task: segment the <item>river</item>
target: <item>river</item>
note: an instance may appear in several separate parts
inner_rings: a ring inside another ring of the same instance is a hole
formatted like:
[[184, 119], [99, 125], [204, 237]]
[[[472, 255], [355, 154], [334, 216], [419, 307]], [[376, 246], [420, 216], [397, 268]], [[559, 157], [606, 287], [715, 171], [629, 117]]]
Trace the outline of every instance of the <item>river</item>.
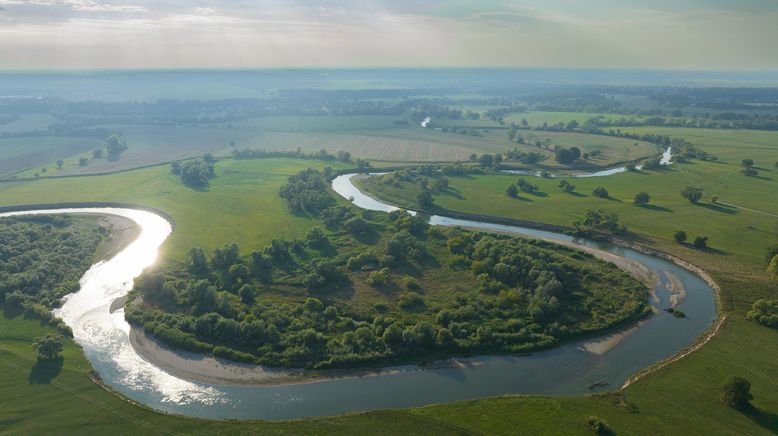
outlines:
[[[155, 260], [159, 247], [171, 232], [171, 225], [163, 218], [150, 212], [115, 208], [76, 208], [5, 213], [0, 216], [52, 213], [94, 213], [119, 215], [134, 220], [142, 229], [140, 236], [114, 258], [93, 265], [81, 280], [81, 289], [70, 297], [57, 313], [73, 329], [75, 338], [104, 383], [132, 400], [161, 411], [202, 418], [241, 419], [289, 419], [385, 408], [401, 408], [507, 394], [578, 395], [591, 392], [588, 385], [605, 380], [615, 389], [638, 370], [673, 355], [689, 345], [712, 324], [716, 317], [714, 292], [701, 278], [673, 263], [626, 248], [581, 241], [640, 262], [658, 274], [661, 279], [655, 290], [658, 300], [654, 305], [660, 309], [670, 307], [669, 277], [674, 276], [686, 289], [686, 299], [678, 308], [686, 312], [687, 318], [678, 318], [661, 311], [623, 332], [610, 333], [597, 338], [577, 341], [553, 349], [524, 356], [485, 356], [457, 359], [458, 365], [444, 368], [423, 369], [413, 365], [389, 368], [377, 375], [276, 386], [226, 386], [188, 381], [166, 372], [141, 357], [129, 342], [129, 328], [122, 309], [109, 313], [111, 302], [131, 290], [132, 279]], [[457, 225], [569, 241], [568, 235], [525, 228], [432, 216], [431, 223], [437, 225]], [[333, 189], [360, 207], [373, 210], [391, 210], [395, 208], [364, 195], [351, 182], [352, 174], [333, 180]]]

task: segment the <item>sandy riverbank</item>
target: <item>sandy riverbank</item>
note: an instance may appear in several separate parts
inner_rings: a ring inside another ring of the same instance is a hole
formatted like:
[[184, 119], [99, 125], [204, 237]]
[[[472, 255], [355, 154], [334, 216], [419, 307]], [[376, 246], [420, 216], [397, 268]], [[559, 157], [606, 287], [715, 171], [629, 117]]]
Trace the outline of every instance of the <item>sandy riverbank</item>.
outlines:
[[268, 368], [264, 366], [237, 362], [197, 353], [171, 349], [148, 335], [141, 329], [131, 328], [129, 336], [130, 343], [138, 354], [155, 366], [177, 377], [187, 380], [225, 386], [272, 386], [302, 384], [343, 379], [368, 377], [422, 370], [426, 368], [468, 368], [475, 365], [467, 360], [454, 358], [436, 362], [428, 366], [406, 365], [407, 366], [360, 370], [342, 370], [320, 371], [300, 369]]

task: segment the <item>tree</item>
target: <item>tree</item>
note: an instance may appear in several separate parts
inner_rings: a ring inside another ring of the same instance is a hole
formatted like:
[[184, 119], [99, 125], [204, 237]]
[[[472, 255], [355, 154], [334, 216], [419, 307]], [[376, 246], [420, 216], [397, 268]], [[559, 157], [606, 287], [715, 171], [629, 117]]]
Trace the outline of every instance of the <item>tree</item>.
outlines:
[[571, 192], [575, 190], [575, 185], [571, 184], [569, 181], [565, 180], [561, 180], [558, 186], [561, 189], [567, 192]]
[[98, 159], [102, 158], [104, 153], [102, 148], [96, 148], [98, 149], [94, 149], [92, 153], [92, 158], [94, 159]]
[[503, 160], [503, 156], [500, 154], [495, 154], [493, 158], [493, 161], [495, 166], [499, 166], [502, 162]]
[[749, 168], [753, 166], [754, 164], [754, 160], [752, 159], [743, 159], [741, 163], [744, 168]]
[[80, 159], [79, 157], [79, 165], [81, 166], [85, 166], [89, 163], [88, 162], [89, 159], [85, 157], [81, 157]]
[[727, 405], [736, 409], [744, 409], [748, 407], [753, 397], [750, 392], [751, 383], [744, 378], [735, 376], [733, 377], [724, 384], [721, 389], [720, 399]]
[[703, 194], [703, 189], [691, 186], [687, 186], [681, 190], [681, 196], [686, 199], [691, 203], [695, 204], [700, 200]]
[[761, 299], [752, 304], [752, 310], [747, 313], [748, 318], [753, 320], [768, 327], [778, 329], [778, 300], [769, 300]]
[[708, 237], [699, 236], [697, 237], [696, 237], [693, 243], [694, 247], [698, 249], [703, 249], [707, 247], [707, 245]]
[[686, 233], [687, 232], [682, 231], [678, 230], [680, 231], [675, 232], [674, 237], [675, 241], [682, 244], [686, 241], [688, 237]]
[[[343, 228], [347, 231], [353, 234], [360, 234], [365, 232], [369, 230], [369, 223], [361, 217], [352, 217], [343, 223]], [[427, 192], [426, 190], [421, 192]]]
[[238, 294], [242, 302], [248, 306], [252, 306], [255, 301], [255, 295], [254, 290], [252, 286], [247, 284], [245, 284], [239, 289]]
[[573, 163], [581, 157], [580, 149], [576, 147], [566, 148], [559, 147], [556, 151], [555, 160], [559, 163], [564, 165], [568, 165]]
[[613, 432], [605, 421], [600, 418], [593, 415], [588, 417], [584, 421], [589, 430], [598, 435], [606, 435], [613, 434]]
[[639, 205], [648, 204], [650, 201], [650, 195], [646, 192], [641, 192], [637, 194], [636, 194], [634, 198], [634, 203], [635, 205]]
[[434, 200], [431, 194], [428, 190], [421, 190], [417, 195], [417, 200], [418, 204], [425, 207], [430, 206], [433, 204]]
[[568, 122], [565, 128], [567, 130], [575, 130], [579, 125], [578, 121], [576, 120], [572, 120]]
[[173, 161], [171, 164], [171, 173], [175, 175], [180, 176], [181, 172], [181, 166], [180, 162], [176, 161]]
[[57, 169], [60, 170], [63, 168], [64, 162], [62, 159], [58, 159], [56, 162]]
[[490, 154], [486, 154], [486, 153], [481, 155], [478, 159], [479, 162], [481, 166], [486, 167], [490, 167], [492, 166], [494, 162], [494, 157]]
[[188, 259], [189, 263], [188, 266], [191, 273], [198, 274], [203, 274], [207, 273], [208, 269], [208, 264], [206, 256], [202, 248], [198, 247], [191, 247], [188, 253]]
[[447, 178], [443, 177], [439, 177], [434, 180], [432, 186], [435, 191], [441, 191], [439, 192], [446, 191], [449, 187], [449, 182]]
[[351, 156], [350, 152], [349, 152], [341, 150], [337, 152], [336, 157], [337, 160], [343, 162], [350, 162], [351, 160]]
[[329, 244], [329, 240], [322, 229], [319, 227], [312, 227], [306, 234], [305, 238], [307, 243], [310, 247], [317, 248], [324, 247]]
[[63, 337], [49, 333], [44, 336], [35, 338], [32, 346], [33, 350], [37, 352], [40, 359], [49, 360], [57, 358], [63, 350], [63, 345], [62, 338]]
[[512, 198], [516, 198], [518, 195], [518, 189], [515, 184], [510, 184], [506, 189], [506, 191], [505, 191], [508, 196]]
[[609, 196], [609, 192], [603, 187], [597, 187], [592, 192], [594, 196], [601, 198], [608, 198]]
[[355, 163], [359, 172], [364, 172], [368, 170], [371, 166], [369, 161], [361, 159], [357, 159]]
[[116, 157], [128, 148], [124, 136], [118, 133], [114, 133], [105, 139], [104, 145], [109, 156]]

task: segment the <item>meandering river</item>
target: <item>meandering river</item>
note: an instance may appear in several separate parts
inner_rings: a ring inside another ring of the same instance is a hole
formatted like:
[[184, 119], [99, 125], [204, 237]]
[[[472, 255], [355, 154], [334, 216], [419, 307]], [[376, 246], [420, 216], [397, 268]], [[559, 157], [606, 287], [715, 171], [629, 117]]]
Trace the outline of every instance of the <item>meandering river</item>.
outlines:
[[[73, 330], [76, 341], [81, 344], [88, 359], [106, 384], [132, 400], [162, 411], [204, 418], [242, 419], [286, 419], [337, 414], [383, 408], [400, 408], [506, 394], [578, 395], [591, 392], [588, 385], [605, 381], [614, 389], [640, 369], [675, 354], [689, 345], [716, 319], [715, 293], [701, 278], [673, 263], [626, 248], [579, 241], [642, 263], [659, 277], [654, 305], [658, 310], [671, 306], [668, 276], [680, 282], [686, 291], [684, 302], [678, 306], [688, 317], [678, 318], [661, 311], [626, 330], [572, 343], [526, 356], [486, 356], [457, 359], [458, 364], [447, 367], [423, 369], [413, 365], [389, 368], [374, 376], [337, 379], [281, 386], [224, 386], [188, 381], [166, 372], [142, 358], [129, 342], [129, 329], [123, 310], [109, 311], [111, 303], [131, 290], [133, 278], [154, 262], [159, 247], [171, 232], [171, 225], [163, 218], [150, 212], [115, 208], [73, 208], [4, 213], [0, 216], [53, 213], [93, 213], [118, 215], [135, 221], [142, 229], [140, 236], [114, 258], [93, 265], [81, 280], [81, 289], [70, 297], [57, 313]], [[572, 240], [568, 235], [526, 228], [432, 216], [430, 222], [436, 225], [457, 225], [567, 241]], [[333, 180], [333, 189], [361, 208], [386, 211], [396, 209], [361, 193], [351, 182], [352, 174]]]

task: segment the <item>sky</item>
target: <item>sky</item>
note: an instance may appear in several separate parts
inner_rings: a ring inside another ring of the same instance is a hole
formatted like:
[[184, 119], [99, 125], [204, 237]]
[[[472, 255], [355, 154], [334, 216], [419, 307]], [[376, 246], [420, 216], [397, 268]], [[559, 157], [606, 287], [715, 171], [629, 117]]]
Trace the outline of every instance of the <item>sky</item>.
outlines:
[[0, 69], [183, 68], [388, 67], [518, 67], [713, 70], [778, 70], [778, 0], [421, 0], [177, 0], [167, 1], [135, 0], [0, 0]]

